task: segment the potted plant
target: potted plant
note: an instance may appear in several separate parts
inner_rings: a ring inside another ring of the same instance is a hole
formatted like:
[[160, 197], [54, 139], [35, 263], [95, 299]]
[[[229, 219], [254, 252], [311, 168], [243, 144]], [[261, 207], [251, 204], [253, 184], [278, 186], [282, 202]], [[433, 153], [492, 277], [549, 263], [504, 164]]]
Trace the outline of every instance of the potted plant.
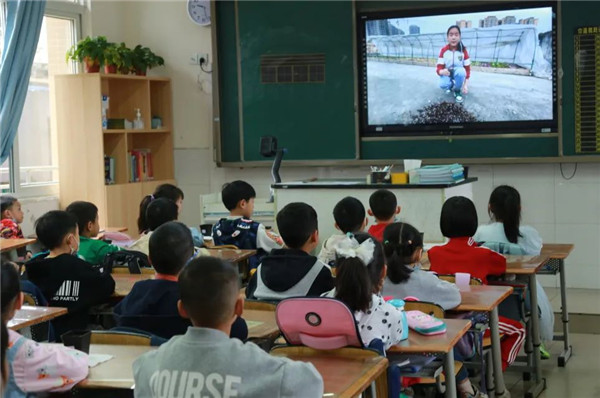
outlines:
[[80, 41], [69, 49], [66, 55], [66, 61], [73, 60], [77, 62], [83, 62], [85, 67], [85, 72], [88, 73], [98, 72], [100, 67], [104, 60], [104, 53], [109, 44], [105, 36], [99, 36], [95, 38], [88, 37]]
[[150, 69], [156, 66], [160, 66], [164, 65], [164, 60], [162, 57], [158, 56], [151, 51], [148, 47], [144, 47], [138, 44], [132, 51], [132, 70], [135, 70], [136, 75], [145, 76], [147, 69]]
[[117, 73], [128, 74], [132, 65], [132, 50], [126, 47], [125, 43], [121, 43], [117, 46], [116, 44], [112, 44], [107, 47], [104, 52], [104, 61], [105, 73]]

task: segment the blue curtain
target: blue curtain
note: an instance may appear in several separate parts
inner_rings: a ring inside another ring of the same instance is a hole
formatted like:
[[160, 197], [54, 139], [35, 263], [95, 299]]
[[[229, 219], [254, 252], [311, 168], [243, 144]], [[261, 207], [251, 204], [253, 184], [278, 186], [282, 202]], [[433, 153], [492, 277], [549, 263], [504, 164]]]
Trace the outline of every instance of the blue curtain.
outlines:
[[1, 140], [0, 164], [9, 156], [21, 116], [28, 88], [31, 69], [37, 46], [44, 14], [46, 0], [7, 0], [7, 20], [4, 41], [4, 49], [0, 63], [0, 124]]

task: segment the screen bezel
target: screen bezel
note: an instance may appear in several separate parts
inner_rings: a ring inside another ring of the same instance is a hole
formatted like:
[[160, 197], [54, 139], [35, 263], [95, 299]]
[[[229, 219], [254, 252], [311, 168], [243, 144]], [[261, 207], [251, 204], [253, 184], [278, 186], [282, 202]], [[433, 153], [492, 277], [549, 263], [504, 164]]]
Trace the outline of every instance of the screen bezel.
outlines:
[[[361, 138], [384, 137], [410, 137], [419, 136], [425, 138], [433, 136], [468, 135], [480, 135], [557, 133], [558, 129], [558, 64], [557, 44], [558, 37], [557, 22], [558, 18], [556, 1], [542, 1], [538, 2], [524, 2], [500, 3], [456, 6], [451, 8], [445, 7], [394, 9], [363, 12], [357, 13], [357, 40], [358, 106], [360, 133]], [[515, 10], [531, 8], [552, 8], [552, 83], [552, 90], [553, 120], [542, 120], [494, 121], [456, 124], [368, 125], [368, 109], [366, 79], [366, 21], [373, 20], [452, 14]]]

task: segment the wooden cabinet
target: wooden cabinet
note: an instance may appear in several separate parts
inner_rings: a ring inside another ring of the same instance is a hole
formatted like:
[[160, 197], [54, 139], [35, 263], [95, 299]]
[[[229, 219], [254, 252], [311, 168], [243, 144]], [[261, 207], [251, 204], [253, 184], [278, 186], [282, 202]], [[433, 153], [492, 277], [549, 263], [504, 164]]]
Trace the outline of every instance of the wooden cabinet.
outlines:
[[[92, 74], [58, 75], [54, 77], [54, 119], [58, 140], [60, 205], [63, 209], [74, 200], [84, 200], [92, 202], [98, 206], [101, 226], [127, 226], [129, 235], [137, 237], [137, 218], [140, 202], [144, 195], [152, 193], [155, 187], [163, 183], [175, 183], [174, 176], [171, 83], [169, 78], [114, 75]], [[132, 122], [136, 117], [136, 108], [140, 109], [144, 126], [142, 129], [102, 129], [102, 96], [108, 96], [109, 104], [106, 117], [110, 119], [126, 119]], [[135, 182], [131, 164], [131, 152], [140, 150], [151, 153], [150, 167]], [[105, 178], [105, 155], [114, 159], [114, 183], [107, 184]], [[153, 116], [160, 118], [162, 127], [151, 129]], [[151, 169], [152, 177], [147, 176]]]

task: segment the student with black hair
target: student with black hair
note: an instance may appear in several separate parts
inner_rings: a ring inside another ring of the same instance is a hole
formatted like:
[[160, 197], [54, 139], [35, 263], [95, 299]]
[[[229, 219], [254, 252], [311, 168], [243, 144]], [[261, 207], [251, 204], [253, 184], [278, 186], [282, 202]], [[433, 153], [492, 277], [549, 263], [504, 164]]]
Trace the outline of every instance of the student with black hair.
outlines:
[[375, 339], [381, 340], [386, 350], [401, 341], [403, 328], [409, 326], [403, 324], [401, 310], [386, 302], [379, 294], [385, 278], [387, 269], [381, 243], [366, 233], [358, 233], [353, 236], [346, 236], [344, 241], [339, 244], [336, 249], [336, 270], [335, 289], [325, 295], [337, 298], [346, 304], [353, 313], [357, 324], [361, 339], [366, 347]]
[[97, 206], [90, 202], [82, 201], [76, 201], [67, 206], [66, 211], [74, 215], [77, 219], [80, 242], [78, 253], [79, 257], [92, 264], [102, 264], [103, 260], [106, 255], [120, 250], [118, 246], [112, 245], [100, 239], [92, 239], [98, 236], [100, 231], [98, 211]]
[[88, 322], [88, 311], [90, 307], [106, 302], [114, 291], [115, 283], [109, 272], [102, 272], [85, 261], [77, 257], [77, 251], [79, 247], [79, 237], [77, 219], [70, 213], [63, 211], [50, 211], [41, 216], [35, 223], [37, 238], [49, 252], [36, 256], [26, 263], [26, 270], [27, 278], [39, 288], [51, 306], [66, 307], [70, 313], [52, 320], [57, 337], [70, 329], [86, 329]]
[[318, 296], [333, 288], [333, 279], [330, 267], [310, 254], [318, 244], [318, 224], [316, 211], [308, 204], [296, 202], [287, 205], [276, 215], [277, 225], [286, 247], [274, 250], [265, 257], [250, 280], [246, 289], [246, 296], [253, 299], [270, 300], [281, 300], [289, 297], [306, 296]]
[[388, 225], [383, 234], [383, 245], [387, 266], [387, 276], [381, 293], [385, 296], [391, 296], [401, 299], [408, 296], [416, 297], [421, 300], [436, 303], [446, 310], [456, 307], [461, 301], [460, 291], [456, 285], [440, 279], [434, 274], [420, 269], [420, 261], [423, 251], [423, 244], [421, 233], [411, 225], [406, 223], [393, 223]]
[[[171, 221], [162, 225], [155, 230], [149, 239], [149, 259], [156, 272], [155, 278], [147, 280], [136, 282], [127, 296], [114, 307], [114, 315], [118, 326], [135, 328], [146, 331], [158, 336], [168, 339], [175, 335], [184, 334], [191, 324], [189, 320], [181, 317], [177, 310], [177, 302], [180, 297], [177, 282], [178, 276], [185, 266], [194, 256], [194, 246], [190, 230], [182, 223]], [[247, 337], [247, 327], [245, 321], [241, 318], [237, 318], [231, 329], [231, 336], [244, 341]]]
[[470, 67], [471, 61], [466, 48], [461, 40], [461, 32], [460, 27], [456, 25], [451, 25], [447, 31], [447, 36], [448, 44], [441, 49], [437, 63], [436, 72], [440, 77], [439, 86], [448, 93], [452, 93], [455, 97], [455, 101], [459, 103], [463, 102], [463, 95], [468, 93], [468, 80], [470, 77]]
[[473, 238], [476, 242], [492, 242], [518, 245], [522, 253], [512, 253], [515, 254], [539, 255], [542, 247], [542, 239], [537, 231], [532, 227], [520, 224], [521, 218], [521, 200], [519, 192], [512, 186], [502, 185], [497, 187], [493, 190], [489, 199], [488, 212], [492, 223], [479, 226]]
[[[442, 208], [440, 221], [441, 233], [450, 240], [445, 245], [435, 246], [428, 251], [428, 255], [431, 265], [430, 270], [440, 274], [454, 274], [458, 272], [468, 273], [473, 277], [480, 279], [487, 285], [487, 277], [491, 275], [499, 276], [506, 272], [506, 259], [501, 255], [485, 247], [480, 247], [472, 238], [477, 228], [477, 214], [474, 204], [470, 199], [460, 196], [448, 198]], [[502, 366], [504, 371], [515, 360], [525, 338], [525, 328], [517, 321], [500, 316], [499, 321], [499, 331], [505, 335], [501, 342]]]
[[7, 359], [8, 338], [8, 331], [6, 325], [3, 321], [1, 324], [0, 347], [1, 358], [0, 365], [1, 378], [0, 391], [0, 396], [4, 397], [4, 393], [6, 389], [6, 383], [7, 383], [10, 370], [9, 369], [9, 365]]
[[[0, 237], [6, 239], [21, 239], [25, 237], [20, 226], [24, 219], [24, 213], [21, 204], [17, 198], [9, 195], [2, 195], [0, 198]], [[23, 247], [16, 250], [17, 255], [23, 259], [27, 260], [32, 257], [32, 252]]]
[[147, 206], [145, 218], [147, 229], [140, 237], [139, 239], [130, 245], [127, 249], [141, 252], [147, 255], [149, 254], [149, 240], [154, 230], [167, 222], [177, 220], [178, 216], [178, 208], [175, 202], [166, 198], [159, 198], [154, 200]]
[[400, 213], [401, 208], [397, 203], [397, 199], [394, 193], [385, 189], [380, 189], [371, 194], [369, 201], [369, 207], [368, 214], [375, 218], [376, 223], [369, 228], [368, 233], [381, 242], [383, 241], [383, 233], [387, 225], [394, 222], [396, 217]]
[[323, 393], [323, 379], [312, 364], [269, 355], [253, 343], [245, 343], [227, 336], [235, 319], [242, 315], [244, 305], [243, 298], [239, 295], [240, 283], [237, 269], [230, 264], [214, 257], [201, 257], [191, 261], [180, 274], [178, 283], [181, 297], [177, 305], [181, 316], [191, 319], [192, 325], [183, 336], [177, 336], [154, 351], [144, 354], [132, 364], [135, 382], [135, 397], [156, 397], [165, 395], [168, 390], [172, 396], [271, 397], [321, 397]]
[[156, 199], [164, 198], [172, 201], [177, 207], [177, 216], [180, 213], [183, 205], [184, 195], [183, 191], [175, 185], [169, 184], [168, 183], [159, 185], [152, 194], [145, 196], [140, 203], [138, 221], [137, 220], [138, 228], [138, 232], [141, 234], [149, 230], [151, 230], [147, 216], [147, 210], [149, 205]]
[[[492, 222], [486, 225], [479, 226], [473, 238], [478, 243], [498, 251], [502, 254], [514, 254], [539, 255], [542, 247], [542, 239], [537, 230], [529, 225], [520, 225], [521, 217], [521, 200], [519, 192], [511, 186], [501, 185], [493, 190], [489, 199], [488, 210]], [[554, 315], [552, 307], [541, 283], [537, 280], [537, 299], [540, 310], [540, 331], [541, 339], [545, 342], [553, 341], [554, 331]], [[543, 359], [547, 359], [551, 356], [542, 344], [540, 350]]]
[[345, 239], [346, 234], [353, 234], [363, 231], [366, 226], [368, 221], [366, 217], [364, 205], [358, 199], [348, 196], [339, 201], [333, 209], [333, 214], [335, 222], [335, 228], [344, 233], [344, 235], [337, 234], [333, 235], [324, 242], [321, 250], [318, 256], [319, 260], [328, 265], [334, 265], [335, 261], [335, 250], [337, 243]]
[[212, 232], [213, 241], [216, 246], [225, 245], [234, 245], [241, 249], [248, 249], [257, 250], [257, 254], [249, 258], [249, 265], [251, 270], [254, 270], [260, 263], [263, 257], [269, 253], [274, 249], [280, 249], [282, 246], [282, 241], [280, 237], [271, 231], [267, 231], [264, 225], [251, 219], [254, 209], [254, 202], [256, 195], [254, 188], [249, 184], [244, 181], [238, 180], [224, 185], [221, 193], [222, 201], [225, 206], [230, 213], [228, 217], [220, 219], [213, 227]]
[[[2, 343], [9, 345], [6, 355], [9, 362], [6, 385], [4, 382], [6, 397], [27, 397], [39, 392], [63, 392], [71, 389], [88, 375], [88, 354], [61, 345], [38, 343], [10, 330], [7, 336], [2, 335]], [[20, 289], [19, 276], [16, 265], [11, 262], [6, 262], [1, 265], [1, 313], [3, 326], [14, 317], [16, 311], [21, 308], [23, 301], [23, 295]], [[2, 366], [3, 377], [6, 369]], [[3, 353], [3, 363], [5, 358]]]

